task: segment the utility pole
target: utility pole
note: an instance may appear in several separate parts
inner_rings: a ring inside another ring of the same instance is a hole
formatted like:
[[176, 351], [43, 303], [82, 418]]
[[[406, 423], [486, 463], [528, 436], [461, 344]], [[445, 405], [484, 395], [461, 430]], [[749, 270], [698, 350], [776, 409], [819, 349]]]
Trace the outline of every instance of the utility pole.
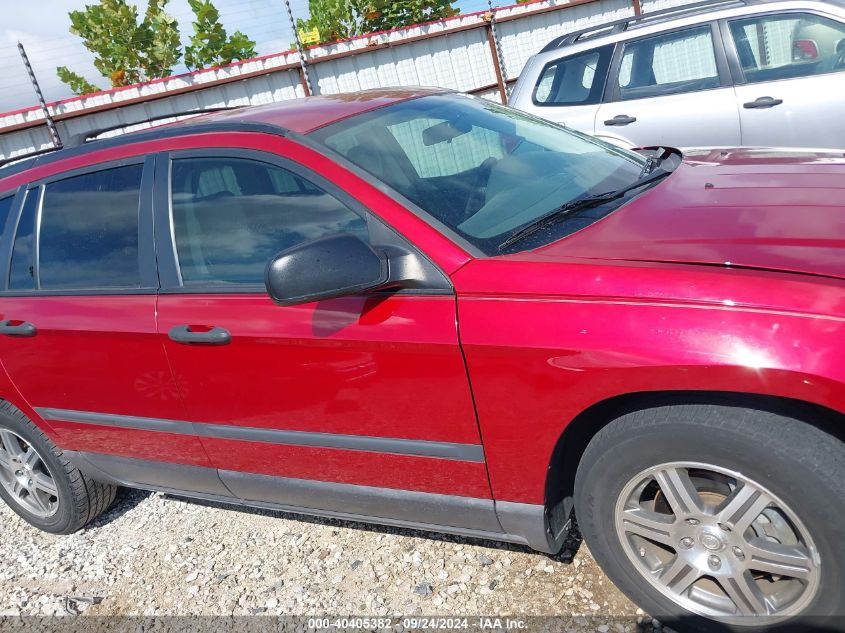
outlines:
[[19, 40], [17, 45], [21, 57], [37, 97], [47, 125], [54, 147], [60, 149], [63, 145], [55, 123], [47, 107], [46, 103], [23, 45]]
[[314, 92], [308, 72], [303, 46], [298, 32], [289, 0], [285, 0], [285, 4], [291, 27], [293, 32], [300, 61], [300, 76], [302, 85], [306, 96], [311, 96]]

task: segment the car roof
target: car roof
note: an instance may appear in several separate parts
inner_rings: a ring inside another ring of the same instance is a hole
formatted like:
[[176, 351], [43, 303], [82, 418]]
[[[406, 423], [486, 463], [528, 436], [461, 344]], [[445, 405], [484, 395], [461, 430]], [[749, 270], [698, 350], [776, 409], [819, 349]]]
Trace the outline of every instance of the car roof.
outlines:
[[448, 91], [434, 88], [381, 88], [350, 93], [307, 97], [258, 106], [247, 107], [209, 114], [172, 124], [186, 126], [199, 122], [210, 122], [229, 123], [234, 122], [257, 123], [276, 126], [295, 133], [306, 134], [324, 126], [379, 108], [399, 102]]
[[698, 2], [645, 13], [595, 25], [559, 36], [551, 41], [541, 50], [540, 55], [586, 41], [601, 40], [596, 42], [596, 46], [614, 41], [632, 27], [641, 27], [659, 25], [667, 30], [673, 28], [675, 24], [693, 17], [702, 16], [708, 21], [720, 17], [711, 15], [715, 12], [736, 11], [745, 8], [753, 9], [755, 13], [765, 9], [784, 7], [790, 4], [828, 4], [845, 9], [845, 0], [807, 0], [797, 3], [793, 0], [707, 0], [702, 2]]
[[[306, 134], [320, 128], [369, 111], [401, 102], [432, 95], [450, 93], [447, 89], [417, 87], [413, 88], [384, 88], [341, 94], [313, 96], [257, 106], [247, 106], [215, 111], [151, 128], [86, 142], [85, 134], [63, 149], [34, 152], [32, 158], [21, 157], [4, 168], [0, 162], [0, 180], [34, 167], [104, 148], [138, 143], [166, 136], [174, 136], [211, 131], [237, 130], [273, 132], [279, 134]], [[119, 127], [128, 127], [145, 121], [137, 121]], [[195, 113], [172, 113], [172, 117]]]

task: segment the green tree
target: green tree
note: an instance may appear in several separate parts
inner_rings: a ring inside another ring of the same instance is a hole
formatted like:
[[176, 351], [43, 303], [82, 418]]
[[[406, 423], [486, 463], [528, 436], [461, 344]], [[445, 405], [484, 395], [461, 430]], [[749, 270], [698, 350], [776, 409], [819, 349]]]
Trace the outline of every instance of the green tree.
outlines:
[[187, 0], [197, 19], [193, 22], [194, 32], [189, 45], [185, 48], [185, 64], [192, 70], [213, 66], [219, 66], [237, 60], [247, 59], [256, 56], [255, 43], [240, 31], [236, 31], [229, 37], [219, 20], [219, 12], [210, 0]]
[[147, 78], [160, 78], [170, 76], [181, 57], [180, 37], [177, 20], [163, 10], [169, 0], [148, 0], [148, 4], [145, 18], [140, 27], [143, 32], [143, 39], [147, 43], [142, 58], [142, 69]]
[[[102, 75], [110, 80], [112, 87], [124, 86], [144, 80], [168, 76], [181, 56], [177, 21], [162, 10], [169, 0], [149, 0], [144, 20], [139, 24], [137, 7], [124, 0], [100, 0], [99, 4], [87, 5], [84, 10], [71, 11], [69, 15], [71, 22], [70, 32], [81, 37], [86, 48], [95, 54], [94, 66]], [[56, 74], [78, 94], [90, 91], [94, 86], [66, 67], [59, 67]]]
[[57, 74], [61, 81], [68, 85], [75, 94], [79, 95], [92, 93], [100, 91], [99, 87], [91, 83], [84, 77], [72, 71], [65, 66], [57, 67]]
[[387, 30], [440, 19], [457, 15], [459, 11], [453, 6], [453, 0], [358, 0], [358, 10], [365, 18], [364, 24], [367, 32]]
[[297, 31], [311, 31], [316, 28], [319, 32], [321, 42], [336, 41], [360, 35], [360, 27], [351, 0], [309, 0], [309, 18], [305, 20], [301, 18], [297, 20]]
[[320, 34], [321, 43], [336, 41], [372, 32], [397, 28], [457, 15], [458, 11], [454, 6], [454, 0], [309, 0], [309, 19], [297, 21], [297, 29], [303, 31], [317, 29]]

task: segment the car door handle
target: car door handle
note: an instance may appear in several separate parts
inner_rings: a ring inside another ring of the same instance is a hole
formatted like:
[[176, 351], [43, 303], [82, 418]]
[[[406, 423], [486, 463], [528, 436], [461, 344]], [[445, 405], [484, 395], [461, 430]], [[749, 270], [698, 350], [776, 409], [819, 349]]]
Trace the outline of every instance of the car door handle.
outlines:
[[638, 120], [637, 118], [626, 115], [618, 115], [613, 118], [605, 121], [604, 120], [604, 124], [608, 126], [622, 126], [630, 124]]
[[37, 335], [37, 328], [31, 323], [27, 322], [13, 321], [6, 320], [4, 321], [0, 321], [0, 334], [19, 337], [31, 337]]
[[173, 328], [169, 331], [169, 338], [176, 342], [184, 344], [209, 345], [225, 345], [231, 343], [231, 336], [229, 331], [220, 327], [213, 327], [190, 325], [181, 325]]
[[755, 101], [744, 103], [743, 106], [746, 109], [761, 109], [774, 107], [783, 103], [783, 99], [776, 99], [768, 96], [764, 96], [756, 99]]

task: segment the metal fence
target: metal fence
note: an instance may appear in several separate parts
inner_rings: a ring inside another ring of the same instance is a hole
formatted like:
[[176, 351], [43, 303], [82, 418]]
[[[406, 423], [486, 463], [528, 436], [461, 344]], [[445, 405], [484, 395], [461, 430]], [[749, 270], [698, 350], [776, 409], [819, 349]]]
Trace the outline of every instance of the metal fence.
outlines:
[[[531, 2], [370, 35], [305, 50], [304, 59], [307, 72], [303, 72], [300, 55], [292, 50], [218, 67], [51, 103], [47, 108], [64, 139], [98, 129], [188, 110], [247, 104], [258, 105], [315, 94], [332, 94], [381, 87], [427, 85], [454, 89], [505, 102], [510, 85], [517, 79], [527, 59], [555, 37], [571, 31], [640, 13], [685, 4], [691, 0], [537, 0]], [[0, 157], [9, 157], [52, 146], [43, 110], [35, 106], [0, 115]], [[126, 131], [149, 126], [144, 123]]]

